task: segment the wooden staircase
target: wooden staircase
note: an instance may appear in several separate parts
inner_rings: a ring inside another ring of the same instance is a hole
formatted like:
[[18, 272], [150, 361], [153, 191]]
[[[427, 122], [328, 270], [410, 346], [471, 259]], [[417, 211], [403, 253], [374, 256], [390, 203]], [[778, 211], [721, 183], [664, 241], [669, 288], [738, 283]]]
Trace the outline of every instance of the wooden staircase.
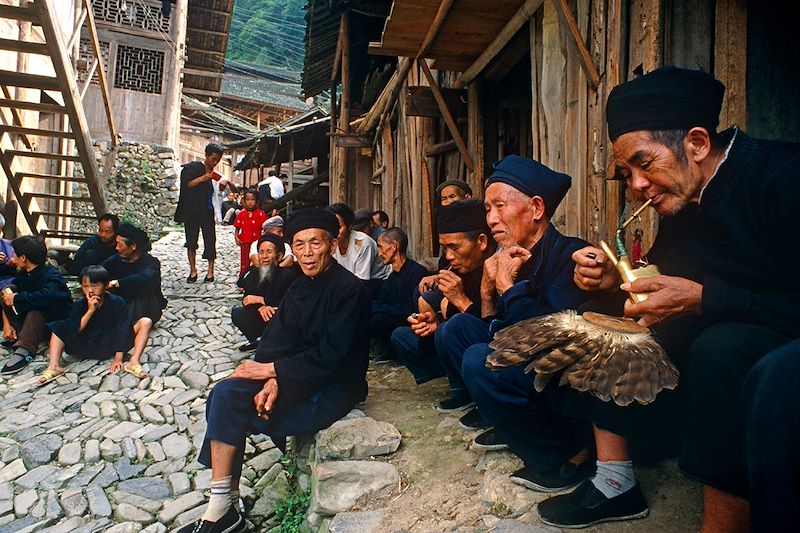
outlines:
[[[14, 149], [8, 149], [9, 143], [0, 143], [0, 164], [31, 232], [49, 239], [84, 240], [90, 233], [70, 229], [70, 220], [95, 218], [86, 214], [72, 214], [72, 203], [90, 203], [98, 215], [108, 211], [103, 186], [105, 180], [100, 175], [82, 102], [83, 96], [96, 73], [102, 89], [111, 139], [113, 155], [118, 139], [111, 111], [109, 92], [90, 0], [81, 0], [81, 10], [69, 40], [65, 40], [56, 24], [53, 3], [65, 0], [20, 0], [19, 6], [0, 4], [0, 18], [21, 22], [19, 40], [0, 38], [0, 50], [47, 57], [53, 65], [52, 73], [47, 74], [0, 70], [0, 141], [9, 136]], [[69, 55], [85, 26], [92, 42], [94, 57], [82, 88], [77, 80], [76, 61]], [[39, 113], [39, 128], [24, 124], [21, 111]], [[42, 114], [49, 114], [59, 125], [58, 129], [41, 127]], [[73, 196], [73, 183], [84, 183], [89, 196]], [[23, 89], [39, 89], [35, 93], [40, 101], [20, 98]], [[75, 165], [79, 165], [83, 173], [75, 175]], [[106, 168], [113, 166], [113, 160], [105, 163]], [[41, 28], [41, 34], [32, 28]]]

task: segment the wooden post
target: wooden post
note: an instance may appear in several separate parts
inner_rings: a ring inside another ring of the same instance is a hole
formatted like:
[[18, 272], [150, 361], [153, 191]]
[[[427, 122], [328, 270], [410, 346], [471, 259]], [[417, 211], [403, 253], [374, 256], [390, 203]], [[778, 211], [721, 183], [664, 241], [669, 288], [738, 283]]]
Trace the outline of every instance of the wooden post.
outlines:
[[580, 63], [588, 80], [594, 89], [598, 88], [600, 81], [600, 76], [589, 52], [570, 8], [566, 0], [554, 0], [554, 3], [571, 34], [573, 42], [577, 48], [579, 55]]
[[[621, 65], [623, 56], [622, 35], [622, 0], [608, 0], [606, 50], [605, 96], [622, 81]], [[609, 239], [614, 233], [618, 225], [617, 218], [622, 209], [621, 202], [623, 184], [617, 181], [607, 179], [603, 204], [601, 207], [603, 215], [603, 227], [600, 234], [601, 238]], [[614, 171], [613, 167], [614, 163], [611, 154], [610, 143], [605, 125], [606, 119], [604, 109], [602, 113], [603, 123], [602, 134], [606, 140], [606, 145], [610, 149], [606, 151], [605, 164], [605, 177], [611, 177]], [[603, 107], [606, 102], [602, 102]]]
[[428, 66], [426, 60], [423, 59], [418, 62], [431, 88], [432, 92], [450, 132], [454, 139], [469, 171], [473, 173], [475, 166], [474, 161], [469, 152], [459, 131], [458, 126], [452, 116], [447, 106], [441, 91]]
[[[103, 102], [106, 114], [111, 139], [112, 147], [116, 146], [119, 140], [115, 124], [111, 107], [111, 97], [105, 70], [102, 64], [102, 54], [99, 43], [97, 33], [92, 7], [89, 0], [83, 0], [83, 6], [87, 13], [87, 28], [95, 57], [100, 63], [98, 71], [98, 76], [103, 96]], [[88, 150], [91, 152], [91, 145]]]
[[[350, 84], [350, 50], [349, 27], [349, 13], [346, 11], [341, 14], [340, 21], [340, 36], [342, 44], [341, 59], [341, 72], [342, 94], [340, 106], [339, 133], [349, 133], [351, 89]], [[335, 187], [333, 183], [330, 193], [332, 202], [347, 202], [347, 183], [349, 156], [347, 149], [342, 147], [338, 147]]]
[[720, 118], [720, 130], [725, 129], [735, 124], [746, 130], [747, 117], [746, 110], [747, 32], [747, 0], [717, 0], [716, 7], [714, 50], [714, 74], [726, 87]]

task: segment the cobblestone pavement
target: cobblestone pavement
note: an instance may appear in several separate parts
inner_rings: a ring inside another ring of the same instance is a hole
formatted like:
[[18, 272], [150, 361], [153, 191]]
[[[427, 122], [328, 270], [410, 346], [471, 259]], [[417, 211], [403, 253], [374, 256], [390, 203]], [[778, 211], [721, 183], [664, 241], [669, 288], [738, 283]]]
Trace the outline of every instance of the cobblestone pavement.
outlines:
[[[36, 388], [36, 378], [46, 365], [42, 355], [22, 373], [0, 382], [0, 533], [23, 531], [72, 532], [161, 533], [195, 519], [202, 513], [211, 472], [195, 461], [205, 430], [204, 408], [210, 385], [228, 375], [240, 359], [251, 355], [238, 352], [237, 347], [244, 340], [230, 323], [230, 308], [239, 300], [234, 285], [239, 256], [230, 227], [218, 227], [218, 263], [215, 283], [204, 284], [205, 262], [200, 263], [200, 282], [191, 286], [184, 281], [188, 273], [182, 232], [171, 232], [154, 244], [153, 254], [161, 260], [164, 293], [169, 302], [142, 359], [151, 376], [141, 380], [129, 374], [109, 375], [106, 362], [66, 360], [66, 374], [43, 388]], [[262, 440], [255, 445], [262, 451], [271, 448], [271, 443]]]

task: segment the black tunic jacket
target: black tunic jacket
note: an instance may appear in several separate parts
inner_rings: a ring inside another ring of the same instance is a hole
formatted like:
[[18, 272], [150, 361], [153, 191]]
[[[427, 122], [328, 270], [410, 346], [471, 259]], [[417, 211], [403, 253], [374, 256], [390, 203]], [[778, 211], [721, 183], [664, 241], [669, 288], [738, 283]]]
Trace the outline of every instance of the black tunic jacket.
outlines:
[[14, 309], [23, 321], [28, 312], [36, 310], [42, 312], [46, 321], [61, 319], [66, 317], [70, 310], [72, 303], [71, 295], [61, 274], [56, 270], [48, 265], [41, 265], [29, 272], [19, 271], [12, 284], [17, 287], [17, 294], [14, 300]]

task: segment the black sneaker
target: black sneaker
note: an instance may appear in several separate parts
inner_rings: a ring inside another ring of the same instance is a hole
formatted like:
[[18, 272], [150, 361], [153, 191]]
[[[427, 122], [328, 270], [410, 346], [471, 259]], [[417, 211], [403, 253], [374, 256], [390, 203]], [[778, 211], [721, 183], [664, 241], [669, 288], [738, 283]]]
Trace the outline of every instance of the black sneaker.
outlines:
[[231, 506], [222, 518], [215, 522], [211, 522], [200, 519], [175, 530], [175, 533], [238, 533], [244, 531], [246, 526], [244, 520], [234, 506]]
[[475, 405], [475, 403], [468, 397], [464, 398], [460, 396], [455, 398], [449, 398], [438, 403], [437, 411], [444, 413], [457, 412], [463, 411]]
[[586, 480], [571, 493], [554, 497], [538, 504], [538, 511], [542, 522], [548, 525], [564, 528], [583, 528], [599, 523], [610, 521], [621, 521], [647, 517], [649, 511], [648, 507], [638, 483], [631, 489], [620, 495], [610, 499], [601, 492], [595, 488], [591, 480]]
[[494, 429], [487, 430], [474, 438], [473, 442], [473, 447], [478, 450], [485, 451], [496, 451], [508, 449], [508, 445], [501, 439]]
[[0, 375], [6, 376], [16, 374], [22, 370], [31, 363], [33, 359], [33, 355], [29, 354], [21, 357], [16, 363], [9, 365], [7, 362], [0, 370]]
[[549, 493], [560, 492], [575, 487], [584, 480], [593, 476], [597, 464], [593, 461], [586, 461], [580, 465], [576, 465], [568, 461], [545, 472], [539, 472], [531, 468], [524, 467], [512, 473], [510, 479], [514, 482], [532, 490]]
[[250, 351], [256, 349], [258, 345], [258, 344], [257, 340], [253, 342], [249, 342], [242, 345], [238, 347], [238, 351], [245, 352]]
[[478, 430], [491, 428], [491, 426], [484, 421], [476, 406], [459, 419], [459, 424], [463, 429], [470, 430]]

